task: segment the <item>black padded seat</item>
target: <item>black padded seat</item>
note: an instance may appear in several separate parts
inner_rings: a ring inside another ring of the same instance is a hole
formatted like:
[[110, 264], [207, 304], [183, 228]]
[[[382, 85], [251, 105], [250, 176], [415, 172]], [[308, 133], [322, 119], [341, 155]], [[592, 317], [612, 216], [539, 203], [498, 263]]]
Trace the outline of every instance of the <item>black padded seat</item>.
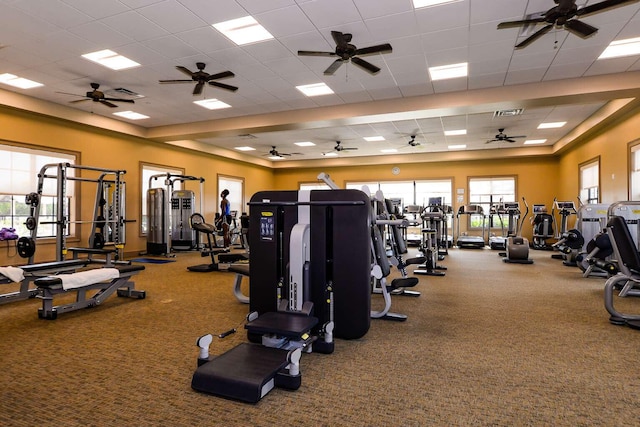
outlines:
[[209, 362], [198, 367], [193, 375], [191, 385], [194, 390], [219, 396], [251, 403], [256, 403], [274, 387], [276, 374], [288, 364], [288, 351], [274, 348], [244, 343], [213, 359], [213, 363]]
[[[57, 276], [47, 276], [35, 280], [35, 283], [38, 288], [49, 289], [53, 290], [56, 289], [62, 289], [62, 279]], [[145, 267], [140, 265], [120, 265], [112, 267], [119, 270], [121, 277], [134, 272], [141, 271], [145, 269]]]
[[249, 333], [260, 334], [274, 334], [294, 339], [300, 339], [302, 335], [308, 332], [318, 323], [318, 319], [315, 317], [287, 312], [268, 312], [261, 315], [256, 319], [245, 325]]

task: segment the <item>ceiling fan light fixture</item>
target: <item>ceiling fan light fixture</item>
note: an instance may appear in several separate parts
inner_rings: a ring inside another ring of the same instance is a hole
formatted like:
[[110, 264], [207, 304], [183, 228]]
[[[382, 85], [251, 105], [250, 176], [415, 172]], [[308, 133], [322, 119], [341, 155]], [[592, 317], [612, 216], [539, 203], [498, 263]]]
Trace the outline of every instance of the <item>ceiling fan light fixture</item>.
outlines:
[[560, 128], [567, 124], [566, 120], [561, 122], [550, 122], [540, 123], [537, 128], [538, 129], [549, 129]]
[[114, 115], [132, 120], [138, 120], [147, 119], [151, 117], [132, 111], [121, 111], [123, 112], [119, 112], [113, 113]]
[[140, 64], [115, 52], [108, 49], [98, 51], [82, 55], [84, 58], [116, 71], [140, 66]]
[[43, 86], [43, 84], [24, 78], [8, 73], [3, 73], [5, 74], [0, 74], [0, 83], [6, 84], [15, 87], [22, 89], [29, 89]]
[[213, 27], [239, 46], [267, 40], [275, 38], [270, 33], [251, 16], [247, 16], [214, 24]]
[[627, 56], [640, 55], [640, 37], [636, 37], [638, 38], [634, 38], [612, 41], [609, 45], [602, 53], [597, 59], [604, 59], [622, 57]]
[[231, 105], [224, 103], [224, 102], [214, 98], [210, 99], [206, 99], [197, 101], [194, 101], [194, 103], [210, 110], [229, 108], [231, 107]]
[[296, 86], [296, 88], [305, 95], [309, 97], [325, 95], [334, 93], [334, 91], [324, 83], [316, 83], [312, 84]]
[[468, 63], [464, 62], [464, 63], [451, 64], [442, 66], [433, 67], [429, 67], [429, 72], [431, 80], [433, 81], [449, 79], [462, 77], [466, 77], [468, 74]]

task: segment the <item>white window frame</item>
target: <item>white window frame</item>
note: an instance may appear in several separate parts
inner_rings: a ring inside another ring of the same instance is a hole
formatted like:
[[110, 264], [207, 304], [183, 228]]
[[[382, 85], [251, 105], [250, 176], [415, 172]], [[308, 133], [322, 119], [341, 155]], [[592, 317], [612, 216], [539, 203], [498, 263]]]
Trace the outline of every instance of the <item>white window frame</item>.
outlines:
[[[493, 224], [489, 223], [488, 219], [490, 211], [490, 202], [496, 204], [500, 202], [515, 202], [517, 199], [517, 177], [514, 175], [507, 175], [503, 176], [473, 177], [468, 177], [468, 184], [469, 204], [481, 205], [488, 222], [485, 223], [489, 230], [494, 229], [501, 229], [503, 226], [497, 216], [493, 217]], [[468, 227], [475, 229], [481, 228], [480, 224], [482, 220], [479, 215], [469, 215]], [[483, 186], [489, 185], [488, 191], [478, 188]], [[506, 222], [506, 217], [501, 219]]]
[[581, 202], [585, 204], [592, 204], [599, 203], [600, 197], [600, 193], [599, 189], [600, 185], [600, 158], [597, 157], [579, 165], [579, 185], [580, 189], [579, 193]]
[[238, 219], [242, 213], [248, 211], [245, 201], [244, 188], [245, 190], [245, 178], [219, 174], [217, 176], [217, 189], [218, 201], [216, 205], [216, 212], [221, 213], [219, 212], [220, 206], [220, 194], [224, 189], [228, 189], [230, 193], [227, 198], [230, 204], [230, 210], [237, 212]]
[[[23, 144], [0, 140], [0, 155], [3, 159], [0, 170], [0, 227], [14, 228], [19, 236], [31, 235], [31, 231], [27, 229], [25, 223], [31, 209], [25, 202], [26, 193], [37, 192], [40, 171], [44, 165], [63, 163], [76, 164], [80, 157], [79, 153]], [[56, 238], [57, 228], [56, 222], [57, 192], [56, 180], [44, 179], [39, 208], [39, 218], [37, 232], [37, 238]], [[79, 202], [75, 194], [75, 185], [69, 185], [66, 192], [67, 206], [71, 221], [75, 220], [76, 212], [75, 208]], [[75, 227], [68, 227], [66, 233], [67, 237], [75, 231]]]

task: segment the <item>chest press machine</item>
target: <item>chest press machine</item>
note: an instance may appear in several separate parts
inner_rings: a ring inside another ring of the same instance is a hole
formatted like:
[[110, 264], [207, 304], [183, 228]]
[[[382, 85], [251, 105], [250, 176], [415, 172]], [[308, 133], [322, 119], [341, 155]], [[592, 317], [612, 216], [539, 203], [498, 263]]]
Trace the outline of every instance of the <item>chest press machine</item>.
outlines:
[[[209, 333], [196, 340], [200, 351], [197, 368], [192, 377], [192, 388], [198, 391], [254, 404], [275, 387], [295, 390], [301, 386], [300, 360], [302, 352], [333, 353], [334, 338], [355, 339], [364, 336], [370, 327], [370, 271], [371, 265], [369, 207], [369, 196], [358, 190], [344, 190], [328, 191], [314, 190], [310, 191], [268, 191], [256, 193], [250, 201], [250, 218], [249, 241], [252, 252], [250, 274], [250, 310], [245, 327], [250, 343], [244, 343], [216, 357], [209, 357], [209, 348], [214, 336]], [[227, 332], [217, 336], [223, 338]]]

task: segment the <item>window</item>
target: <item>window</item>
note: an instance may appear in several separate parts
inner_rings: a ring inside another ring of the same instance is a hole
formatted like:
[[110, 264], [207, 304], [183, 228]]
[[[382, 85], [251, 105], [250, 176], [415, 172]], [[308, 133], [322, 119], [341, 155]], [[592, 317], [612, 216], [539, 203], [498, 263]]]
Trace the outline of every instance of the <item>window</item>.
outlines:
[[[242, 178], [218, 175], [218, 196], [225, 189], [229, 190], [229, 194], [226, 199], [230, 202], [230, 208], [232, 212], [234, 211], [238, 212], [238, 216], [247, 210], [244, 200], [244, 179]], [[216, 211], [220, 209], [218, 204]]]
[[640, 140], [633, 142], [630, 148], [630, 153], [629, 157], [630, 161], [629, 192], [629, 200], [640, 200]]
[[[0, 144], [0, 155], [3, 161], [0, 167], [0, 227], [14, 228], [19, 236], [31, 235], [24, 223], [30, 214], [30, 208], [25, 202], [25, 196], [30, 193], [38, 191], [38, 174], [44, 165], [63, 163], [75, 164], [77, 155], [72, 153], [19, 146]], [[57, 232], [55, 223], [57, 204], [57, 188], [55, 179], [44, 179], [43, 184], [41, 198], [39, 203], [40, 209], [37, 233], [37, 237], [55, 237]], [[66, 211], [73, 214], [75, 205], [74, 194], [74, 185], [68, 185], [66, 193]]]
[[598, 203], [599, 201], [599, 158], [582, 164], [579, 166], [580, 198], [583, 203], [589, 204]]
[[[489, 216], [491, 204], [496, 204], [500, 202], [512, 202], [516, 201], [515, 186], [515, 177], [487, 177], [483, 178], [469, 178], [469, 204], [481, 205], [485, 216]], [[483, 218], [479, 215], [470, 215], [470, 226], [474, 228], [482, 227]], [[502, 225], [498, 216], [492, 216], [492, 220], [491, 224], [487, 223], [490, 228], [500, 228]]]
[[318, 182], [320, 183], [300, 183], [299, 186], [299, 190], [307, 191], [314, 190], [330, 190], [330, 188], [327, 184]]
[[[161, 179], [156, 179], [149, 182], [151, 177], [155, 175], [167, 174], [184, 175], [184, 170], [165, 166], [146, 164], [141, 164], [141, 210], [140, 233], [146, 236], [148, 229], [147, 194], [150, 188], [165, 188], [166, 186], [165, 180]], [[174, 183], [174, 190], [178, 190], [182, 189], [181, 182], [178, 181]]]

